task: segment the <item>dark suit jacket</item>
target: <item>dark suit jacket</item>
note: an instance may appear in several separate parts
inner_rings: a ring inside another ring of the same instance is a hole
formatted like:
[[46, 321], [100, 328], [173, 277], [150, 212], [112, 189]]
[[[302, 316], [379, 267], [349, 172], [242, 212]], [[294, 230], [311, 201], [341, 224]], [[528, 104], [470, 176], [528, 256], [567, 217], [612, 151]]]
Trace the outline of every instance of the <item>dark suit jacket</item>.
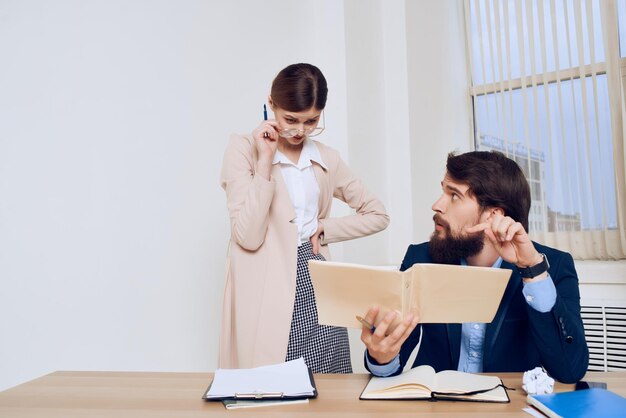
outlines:
[[[522, 372], [542, 365], [555, 380], [567, 383], [576, 382], [583, 377], [588, 366], [589, 354], [580, 313], [580, 299], [577, 276], [571, 254], [534, 243], [537, 250], [545, 254], [550, 264], [549, 273], [555, 285], [557, 293], [555, 305], [550, 312], [541, 313], [529, 306], [522, 293], [522, 280], [515, 266], [503, 261], [501, 267], [513, 271], [494, 320], [487, 324], [483, 357], [483, 372]], [[423, 338], [413, 367], [425, 364], [431, 365], [435, 370], [457, 369], [460, 355], [461, 324], [423, 324]], [[432, 262], [428, 252], [428, 243], [409, 246], [400, 269], [404, 271], [416, 263], [427, 263]], [[401, 367], [396, 374], [400, 373], [419, 340], [420, 330], [419, 325], [403, 345], [400, 352]]]

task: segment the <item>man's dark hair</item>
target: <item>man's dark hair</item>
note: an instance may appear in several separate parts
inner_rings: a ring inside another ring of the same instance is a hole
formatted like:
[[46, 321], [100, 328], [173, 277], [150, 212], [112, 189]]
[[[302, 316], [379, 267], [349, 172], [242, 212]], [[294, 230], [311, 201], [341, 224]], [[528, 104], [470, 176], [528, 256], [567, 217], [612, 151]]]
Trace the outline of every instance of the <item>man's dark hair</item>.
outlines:
[[482, 209], [497, 207], [504, 210], [505, 216], [509, 216], [514, 220], [520, 222], [528, 232], [528, 216], [531, 204], [531, 196], [529, 184], [517, 163], [500, 152], [494, 151], [474, 151], [457, 155], [449, 153], [446, 166], [448, 175], [456, 181], [467, 184], [469, 188], [468, 193], [476, 198], [478, 203]]

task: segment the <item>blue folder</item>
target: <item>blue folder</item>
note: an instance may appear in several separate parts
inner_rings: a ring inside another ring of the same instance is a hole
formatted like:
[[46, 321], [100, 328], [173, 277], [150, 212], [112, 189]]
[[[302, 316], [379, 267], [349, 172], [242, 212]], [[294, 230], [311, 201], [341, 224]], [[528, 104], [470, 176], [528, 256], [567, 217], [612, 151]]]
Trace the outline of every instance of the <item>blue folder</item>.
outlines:
[[538, 409], [549, 417], [578, 418], [609, 418], [626, 417], [626, 398], [605, 389], [595, 388], [590, 389], [569, 392], [556, 393], [545, 395], [528, 395], [527, 399], [528, 403]]

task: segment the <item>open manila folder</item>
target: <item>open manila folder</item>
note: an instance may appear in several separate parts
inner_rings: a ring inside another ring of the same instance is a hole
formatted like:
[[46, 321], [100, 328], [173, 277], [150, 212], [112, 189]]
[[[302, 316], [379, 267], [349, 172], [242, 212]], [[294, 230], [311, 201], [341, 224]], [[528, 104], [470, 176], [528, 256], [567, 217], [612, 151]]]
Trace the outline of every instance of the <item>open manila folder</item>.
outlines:
[[310, 260], [309, 269], [314, 288], [320, 324], [356, 328], [363, 327], [354, 316], [359, 315], [364, 316], [370, 307], [377, 305], [381, 308], [375, 323], [376, 325], [388, 311], [395, 310], [400, 314], [390, 328], [389, 332], [410, 312], [419, 315], [419, 323], [460, 323], [471, 322], [488, 323], [492, 321], [496, 313], [511, 274], [511, 270], [494, 268], [436, 264], [416, 264], [404, 272], [383, 267], [375, 267], [346, 263]]

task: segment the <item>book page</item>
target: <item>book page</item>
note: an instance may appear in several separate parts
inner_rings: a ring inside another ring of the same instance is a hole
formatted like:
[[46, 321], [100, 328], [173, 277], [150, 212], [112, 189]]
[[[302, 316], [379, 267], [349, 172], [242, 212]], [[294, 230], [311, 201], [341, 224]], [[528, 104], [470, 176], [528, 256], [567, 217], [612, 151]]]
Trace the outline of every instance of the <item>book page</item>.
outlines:
[[415, 264], [409, 269], [415, 282], [412, 288], [414, 293], [413, 297], [415, 310], [419, 308], [420, 323], [454, 323], [475, 322], [488, 323], [492, 321], [497, 311], [512, 271], [507, 269], [479, 267], [436, 264]]
[[431, 366], [423, 365], [405, 372], [397, 376], [387, 377], [380, 377], [372, 376], [368, 384], [362, 393], [361, 398], [366, 399], [408, 398], [430, 398], [430, 388], [434, 386], [435, 382], [435, 371]]
[[463, 393], [486, 389], [492, 388], [500, 384], [501, 380], [496, 376], [491, 376], [476, 374], [462, 372], [454, 370], [445, 370], [436, 374], [434, 387], [436, 392], [446, 392]]
[[[397, 323], [401, 322], [402, 298], [402, 273], [394, 269], [379, 267], [364, 266], [356, 264], [309, 260], [309, 269], [315, 292], [319, 324], [339, 326], [351, 328], [359, 328], [363, 327], [356, 319], [356, 315], [364, 316], [372, 306], [378, 305], [381, 309], [375, 324], [379, 322], [385, 314], [391, 310], [399, 312]], [[395, 327], [391, 326], [390, 331]]]
[[501, 380], [496, 376], [491, 376], [467, 373], [453, 370], [445, 370], [436, 374], [434, 386], [436, 387], [435, 392], [446, 393], [459, 393], [459, 394], [476, 391], [494, 388], [493, 390], [487, 392], [465, 396], [460, 396], [459, 399], [467, 399], [489, 401], [500, 401], [504, 402], [508, 401], [508, 397], [504, 388], [500, 386]]

